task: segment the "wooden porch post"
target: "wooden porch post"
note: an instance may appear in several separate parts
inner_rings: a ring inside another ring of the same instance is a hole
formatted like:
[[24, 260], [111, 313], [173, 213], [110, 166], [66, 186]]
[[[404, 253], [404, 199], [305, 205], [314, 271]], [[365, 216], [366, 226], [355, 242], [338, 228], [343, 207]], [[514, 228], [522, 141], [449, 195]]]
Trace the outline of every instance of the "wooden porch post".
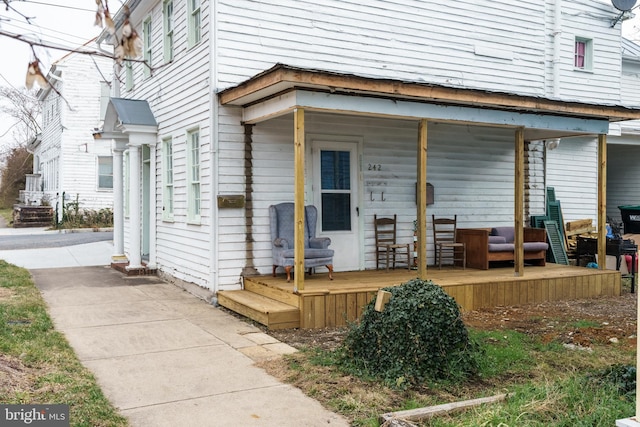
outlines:
[[427, 177], [427, 119], [421, 119], [419, 123], [418, 149], [417, 156], [417, 213], [417, 251], [416, 249], [418, 276], [421, 279], [426, 280], [427, 272], [426, 247], [427, 238], [426, 227]]
[[515, 182], [514, 193], [515, 197], [514, 202], [514, 223], [515, 231], [514, 242], [515, 248], [514, 256], [515, 276], [523, 276], [524, 270], [524, 251], [523, 247], [524, 235], [523, 225], [524, 209], [524, 128], [517, 128], [515, 135]]
[[304, 184], [304, 168], [305, 138], [304, 109], [296, 108], [294, 114], [294, 199], [294, 291], [304, 290]]
[[606, 139], [606, 134], [599, 134], [598, 139], [598, 223], [598, 227], [597, 231], [598, 235], [598, 257], [597, 262], [600, 269], [606, 269], [606, 185], [606, 170], [607, 166]]

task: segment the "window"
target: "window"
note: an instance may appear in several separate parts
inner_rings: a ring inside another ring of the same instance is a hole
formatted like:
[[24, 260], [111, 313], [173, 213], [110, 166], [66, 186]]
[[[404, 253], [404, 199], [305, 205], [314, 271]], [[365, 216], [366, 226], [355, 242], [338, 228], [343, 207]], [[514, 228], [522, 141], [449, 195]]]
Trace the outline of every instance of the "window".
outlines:
[[188, 42], [189, 48], [199, 43], [201, 39], [201, 13], [200, 0], [188, 0]]
[[187, 216], [189, 221], [196, 222], [200, 221], [201, 198], [200, 179], [200, 151], [199, 130], [194, 130], [187, 133], [187, 158], [188, 204], [188, 212]]
[[593, 65], [592, 59], [593, 57], [593, 43], [591, 39], [576, 37], [575, 41], [574, 64], [574, 68], [582, 70], [591, 70]]
[[173, 220], [174, 208], [174, 199], [173, 176], [173, 145], [171, 137], [163, 140], [163, 159], [164, 165], [163, 170], [164, 176], [163, 181], [164, 185], [163, 198], [163, 219], [168, 220]]
[[322, 231], [328, 231], [351, 230], [351, 160], [349, 151], [344, 151], [322, 150], [320, 159], [321, 165], [321, 187], [322, 209]]
[[126, 60], [125, 63], [125, 91], [129, 91], [133, 90], [134, 86], [133, 71], [133, 66], [131, 61]]
[[145, 61], [143, 74], [146, 79], [151, 76], [150, 68], [152, 65], [152, 38], [151, 34], [152, 28], [151, 18], [147, 18], [143, 24], [143, 52]]
[[98, 158], [98, 189], [104, 190], [107, 189], [113, 189], [113, 158], [111, 157], [102, 156]]
[[173, 0], [166, 0], [163, 7], [164, 23], [164, 59], [165, 63], [173, 61], [173, 52], [174, 48], [173, 43], [174, 19], [173, 12]]

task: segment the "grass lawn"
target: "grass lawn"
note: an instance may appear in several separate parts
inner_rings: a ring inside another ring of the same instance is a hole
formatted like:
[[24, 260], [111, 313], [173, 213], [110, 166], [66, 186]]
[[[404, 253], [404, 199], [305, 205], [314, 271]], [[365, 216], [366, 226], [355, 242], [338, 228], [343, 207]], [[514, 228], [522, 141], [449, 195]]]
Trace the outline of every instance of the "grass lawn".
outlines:
[[0, 216], [2, 216], [5, 221], [7, 225], [9, 225], [13, 219], [12, 215], [13, 213], [13, 209], [11, 208], [2, 208], [4, 209], [0, 209]]
[[[559, 305], [554, 315], [530, 316], [527, 308], [512, 310], [506, 315], [497, 310], [497, 321], [469, 328], [471, 337], [482, 346], [479, 375], [462, 382], [428, 382], [402, 389], [368, 378], [363, 378], [340, 364], [340, 347], [327, 348], [320, 331], [297, 353], [280, 360], [266, 362], [262, 366], [273, 375], [302, 389], [306, 394], [319, 400], [329, 409], [342, 414], [356, 426], [380, 426], [379, 416], [384, 413], [430, 406], [507, 393], [511, 396], [504, 402], [487, 405], [422, 421], [417, 425], [438, 427], [471, 426], [519, 427], [580, 426], [614, 426], [616, 419], [627, 418], [635, 414], [635, 337], [633, 325], [619, 331], [619, 341], [608, 340], [618, 329], [611, 324], [620, 324], [619, 319], [608, 322], [573, 316], [565, 302]], [[575, 342], [585, 342], [584, 346], [566, 344], [570, 338]], [[628, 313], [629, 323], [635, 323], [635, 316]], [[521, 319], [514, 318], [517, 312], [522, 312]], [[501, 316], [509, 318], [499, 324]], [[592, 304], [587, 300], [580, 306]], [[335, 330], [330, 337], [335, 341]], [[587, 335], [592, 338], [587, 346]]]
[[0, 260], [0, 402], [7, 404], [70, 404], [70, 425], [75, 426], [127, 426], [127, 420], [119, 415], [103, 394], [92, 374], [82, 366], [64, 336], [55, 330], [39, 291], [35, 286], [27, 270], [12, 265]]

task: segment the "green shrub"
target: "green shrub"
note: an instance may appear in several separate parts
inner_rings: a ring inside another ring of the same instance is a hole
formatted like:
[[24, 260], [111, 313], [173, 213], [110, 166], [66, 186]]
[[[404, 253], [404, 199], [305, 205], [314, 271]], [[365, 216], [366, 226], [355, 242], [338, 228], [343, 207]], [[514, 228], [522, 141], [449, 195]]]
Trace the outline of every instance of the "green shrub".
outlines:
[[384, 289], [392, 294], [390, 301], [382, 312], [374, 311], [375, 300], [366, 307], [359, 323], [351, 326], [346, 337], [342, 350], [344, 364], [353, 372], [382, 379], [391, 384], [400, 387], [421, 382], [425, 380], [460, 380], [476, 373], [478, 368], [478, 346], [472, 343], [467, 330], [462, 320], [458, 304], [437, 285], [430, 281], [415, 279], [398, 286]]
[[98, 228], [113, 227], [113, 213], [111, 209], [105, 208], [98, 210], [86, 209], [80, 208], [79, 195], [76, 195], [76, 200], [68, 202], [64, 205], [62, 220], [56, 227], [61, 228], [70, 229], [75, 228]]
[[627, 365], [616, 364], [611, 366], [592, 375], [589, 378], [599, 384], [609, 384], [613, 385], [620, 395], [631, 400], [635, 400], [636, 388], [636, 367]]

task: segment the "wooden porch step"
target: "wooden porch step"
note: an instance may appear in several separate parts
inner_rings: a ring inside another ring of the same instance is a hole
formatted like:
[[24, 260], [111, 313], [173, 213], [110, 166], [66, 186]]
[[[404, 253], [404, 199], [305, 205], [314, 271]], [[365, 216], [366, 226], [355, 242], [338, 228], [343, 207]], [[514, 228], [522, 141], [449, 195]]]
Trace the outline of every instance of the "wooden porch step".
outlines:
[[218, 303], [222, 306], [251, 319], [266, 326], [270, 329], [277, 329], [298, 328], [300, 325], [300, 313], [298, 308], [247, 290], [238, 290], [234, 291], [218, 291]]

